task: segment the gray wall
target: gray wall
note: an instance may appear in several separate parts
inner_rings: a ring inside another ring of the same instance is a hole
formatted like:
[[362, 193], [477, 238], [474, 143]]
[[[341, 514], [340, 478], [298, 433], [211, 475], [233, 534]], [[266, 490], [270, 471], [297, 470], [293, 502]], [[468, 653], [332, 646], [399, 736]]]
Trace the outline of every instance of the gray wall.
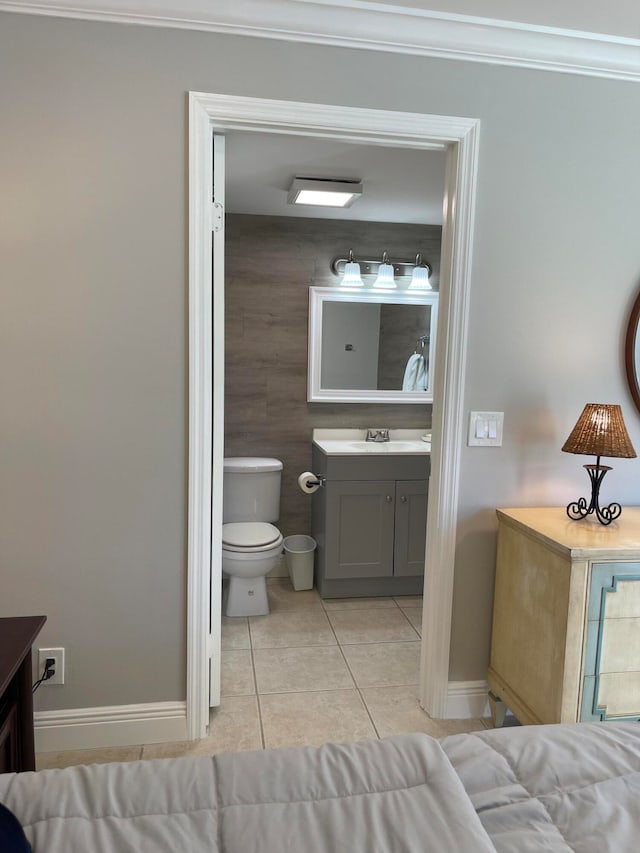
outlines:
[[[454, 680], [484, 676], [490, 629], [496, 505], [564, 504], [587, 488], [581, 460], [559, 449], [586, 401], [621, 402], [636, 446], [640, 446], [640, 418], [632, 409], [624, 378], [620, 341], [640, 276], [637, 229], [640, 198], [638, 85], [630, 83], [398, 55], [152, 28], [59, 20], [2, 13], [0, 17], [0, 251], [2, 259], [0, 333], [0, 549], [2, 614], [45, 612], [50, 618], [42, 640], [68, 647], [69, 685], [36, 695], [40, 708], [180, 699], [185, 695], [187, 340], [186, 91], [192, 90], [476, 117], [482, 121], [465, 408], [505, 410], [505, 439], [503, 449], [465, 449], [462, 455], [451, 670]], [[638, 503], [638, 461], [618, 460], [604, 487], [605, 497]]]
[[[308, 307], [310, 286], [335, 286], [337, 280], [330, 270], [331, 259], [347, 255], [350, 247], [362, 258], [378, 257], [385, 247], [392, 258], [414, 257], [419, 251], [434, 267], [434, 283], [439, 280], [441, 227], [434, 226], [257, 216], [230, 214], [226, 221], [225, 350], [225, 454], [230, 455], [267, 455], [281, 459], [284, 463], [279, 527], [285, 535], [311, 532], [311, 500], [299, 491], [297, 475], [311, 468], [312, 428], [386, 426], [423, 428], [431, 426], [431, 405], [386, 405], [307, 402]], [[371, 364], [377, 371], [377, 351]]]

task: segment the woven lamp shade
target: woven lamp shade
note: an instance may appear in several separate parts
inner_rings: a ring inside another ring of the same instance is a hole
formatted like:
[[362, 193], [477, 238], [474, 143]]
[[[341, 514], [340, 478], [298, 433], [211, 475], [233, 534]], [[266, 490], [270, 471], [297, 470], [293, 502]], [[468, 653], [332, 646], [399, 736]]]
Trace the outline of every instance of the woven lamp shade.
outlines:
[[578, 454], [611, 457], [632, 458], [637, 456], [630, 440], [623, 418], [620, 405], [610, 404], [591, 404], [586, 405], [573, 430], [563, 446], [562, 451]]

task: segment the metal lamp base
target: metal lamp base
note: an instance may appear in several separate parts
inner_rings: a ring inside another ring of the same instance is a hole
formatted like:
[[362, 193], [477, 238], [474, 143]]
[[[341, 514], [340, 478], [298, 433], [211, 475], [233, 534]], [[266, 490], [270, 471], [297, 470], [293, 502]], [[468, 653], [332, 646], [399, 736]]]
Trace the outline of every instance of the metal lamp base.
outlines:
[[621, 515], [622, 509], [620, 504], [614, 503], [601, 507], [599, 503], [599, 492], [602, 481], [607, 471], [612, 470], [610, 466], [588, 464], [583, 466], [588, 472], [591, 482], [591, 502], [587, 505], [586, 499], [582, 497], [575, 501], [568, 504], [566, 510], [568, 517], [573, 520], [580, 520], [594, 513], [601, 524], [608, 525]]

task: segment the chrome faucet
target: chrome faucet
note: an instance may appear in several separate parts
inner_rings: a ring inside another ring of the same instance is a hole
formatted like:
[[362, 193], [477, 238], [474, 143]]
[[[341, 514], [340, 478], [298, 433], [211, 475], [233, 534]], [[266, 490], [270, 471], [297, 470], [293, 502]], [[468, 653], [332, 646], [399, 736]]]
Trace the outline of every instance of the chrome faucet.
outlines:
[[389, 429], [383, 429], [378, 428], [374, 429], [367, 429], [366, 441], [377, 442], [386, 442], [390, 441]]

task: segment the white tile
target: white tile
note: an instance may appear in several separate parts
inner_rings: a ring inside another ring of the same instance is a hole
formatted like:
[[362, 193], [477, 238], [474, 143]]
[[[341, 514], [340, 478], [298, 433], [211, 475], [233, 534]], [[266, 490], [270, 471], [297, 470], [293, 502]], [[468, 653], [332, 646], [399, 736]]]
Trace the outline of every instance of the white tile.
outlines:
[[95, 749], [38, 753], [36, 757], [36, 766], [38, 770], [54, 768], [63, 768], [71, 766], [134, 761], [141, 757], [142, 746], [130, 746], [128, 747], [114, 747]]
[[347, 598], [323, 599], [322, 602], [326, 611], [357, 610], [386, 609], [395, 609], [397, 606], [393, 598], [387, 597], [371, 597], [369, 598]]
[[255, 649], [254, 660], [258, 691], [260, 694], [341, 689], [355, 687], [354, 682], [338, 646], [311, 646], [313, 647], [274, 649]]
[[358, 691], [346, 690], [261, 695], [259, 698], [266, 748], [314, 745], [330, 742], [339, 742], [375, 739], [376, 734]]
[[336, 640], [328, 619], [323, 610], [313, 610], [272, 613], [267, 616], [250, 617], [251, 646], [255, 649], [312, 646], [336, 645]]
[[368, 610], [333, 611], [328, 614], [337, 637], [340, 644], [376, 643], [411, 641], [417, 640], [418, 635], [400, 609], [396, 607], [394, 610], [382, 609], [373, 612]]
[[316, 589], [295, 591], [289, 579], [275, 579], [267, 582], [270, 612], [274, 613], [313, 609], [322, 610], [322, 602]]
[[433, 737], [441, 737], [454, 734], [485, 729], [482, 719], [456, 720], [434, 720], [421, 708], [417, 696], [417, 687], [404, 687], [376, 687], [362, 689], [361, 693], [380, 737], [386, 737], [413, 732], [422, 732]]
[[211, 710], [208, 736], [201, 740], [144, 745], [142, 759], [148, 759], [187, 756], [212, 755], [224, 752], [262, 749], [261, 729], [256, 695], [255, 696], [231, 697], [224, 699], [219, 707]]
[[256, 693], [255, 688], [251, 650], [242, 650], [223, 650], [221, 657], [221, 697], [250, 695]]
[[404, 614], [419, 635], [421, 637], [422, 623], [422, 607], [411, 607], [407, 606], [401, 608]]
[[375, 687], [362, 689], [361, 693], [380, 737], [386, 737], [413, 732], [422, 732], [438, 738], [441, 734], [441, 730], [436, 721], [432, 720], [420, 706], [417, 697], [417, 686], [406, 686], [402, 687]]
[[248, 617], [231, 617], [223, 616], [221, 624], [221, 650], [250, 649], [250, 640], [248, 622]]
[[363, 644], [345, 645], [343, 651], [349, 667], [358, 687], [414, 685], [418, 684], [421, 643], [417, 640], [413, 642], [405, 642], [382, 644], [369, 643]]
[[394, 596], [394, 600], [396, 604], [402, 608], [406, 606], [422, 606], [423, 600], [423, 595], [414, 595], [412, 596]]

